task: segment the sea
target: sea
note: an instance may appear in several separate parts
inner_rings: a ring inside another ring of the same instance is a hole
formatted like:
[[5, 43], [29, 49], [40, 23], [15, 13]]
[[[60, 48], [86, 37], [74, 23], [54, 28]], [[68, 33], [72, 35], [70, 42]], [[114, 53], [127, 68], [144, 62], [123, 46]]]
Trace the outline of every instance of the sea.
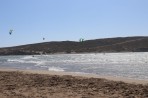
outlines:
[[70, 72], [77, 73], [90, 74], [94, 74], [104, 76], [124, 77], [134, 79], [144, 80], [148, 80], [148, 52], [126, 52], [124, 53], [93, 53], [73, 54], [60, 54], [40, 55], [20, 55], [4, 56], [0, 56], [0, 68], [8, 68], [26, 70], [44, 70], [62, 72]]

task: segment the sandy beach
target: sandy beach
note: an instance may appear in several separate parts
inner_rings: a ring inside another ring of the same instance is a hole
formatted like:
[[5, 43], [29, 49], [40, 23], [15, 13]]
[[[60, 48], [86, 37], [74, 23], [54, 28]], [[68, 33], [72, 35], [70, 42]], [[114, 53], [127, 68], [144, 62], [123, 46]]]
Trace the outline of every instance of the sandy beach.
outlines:
[[104, 80], [105, 77], [101, 77], [93, 75], [78, 74], [59, 72], [38, 71], [23, 70], [5, 69], [1, 69], [0, 72], [0, 98], [148, 98], [148, 86], [147, 81], [139, 80], [131, 80], [127, 79], [115, 78], [107, 77]]

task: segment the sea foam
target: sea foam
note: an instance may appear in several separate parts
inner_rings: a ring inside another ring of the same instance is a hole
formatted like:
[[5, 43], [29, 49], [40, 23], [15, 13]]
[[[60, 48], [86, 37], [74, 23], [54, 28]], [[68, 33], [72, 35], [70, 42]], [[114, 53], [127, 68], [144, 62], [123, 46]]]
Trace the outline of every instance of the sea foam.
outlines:
[[59, 67], [57, 67], [51, 66], [53, 67], [49, 67], [48, 70], [51, 71], [59, 71], [63, 72], [65, 70]]

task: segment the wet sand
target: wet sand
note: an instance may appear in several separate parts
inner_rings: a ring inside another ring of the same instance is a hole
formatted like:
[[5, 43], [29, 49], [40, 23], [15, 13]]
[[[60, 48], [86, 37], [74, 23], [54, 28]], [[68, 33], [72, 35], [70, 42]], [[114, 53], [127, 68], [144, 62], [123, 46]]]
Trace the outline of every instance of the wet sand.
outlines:
[[0, 72], [0, 98], [148, 98], [148, 85], [146, 81], [142, 82], [142, 80], [138, 82], [132, 81], [125, 81], [123, 82], [119, 80], [121, 79], [115, 80], [110, 77], [110, 79], [106, 79], [100, 78], [96, 76], [87, 75], [83, 75], [68, 73], [53, 72], [39, 71], [26, 71], [6, 69], [1, 69]]

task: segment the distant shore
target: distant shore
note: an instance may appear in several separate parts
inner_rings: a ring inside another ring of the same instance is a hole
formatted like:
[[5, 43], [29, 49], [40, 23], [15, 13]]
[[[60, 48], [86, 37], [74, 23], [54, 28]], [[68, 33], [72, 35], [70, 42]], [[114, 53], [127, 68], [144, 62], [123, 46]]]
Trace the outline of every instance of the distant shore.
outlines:
[[110, 38], [98, 39], [86, 40], [82, 42], [74, 41], [56, 41], [46, 42], [30, 44], [17, 46], [10, 47], [6, 47], [0, 48], [0, 55], [36, 55], [49, 54], [62, 53], [66, 54], [75, 53], [101, 53], [108, 52], [106, 53], [123, 52], [148, 52], [148, 45], [147, 47], [148, 41], [148, 37], [146, 36], [135, 36], [131, 37], [124, 37]]
[[[127, 79], [111, 77], [100, 76], [88, 74], [71, 73], [63, 72], [58, 72], [31, 70], [23, 70], [9, 69], [1, 68], [0, 71], [0, 98], [42, 98], [92, 98], [132, 98], [130, 97], [137, 98], [144, 98], [148, 97], [148, 81], [146, 80], [139, 80]], [[107, 79], [102, 79], [105, 78]], [[120, 82], [123, 81], [125, 82]]]

